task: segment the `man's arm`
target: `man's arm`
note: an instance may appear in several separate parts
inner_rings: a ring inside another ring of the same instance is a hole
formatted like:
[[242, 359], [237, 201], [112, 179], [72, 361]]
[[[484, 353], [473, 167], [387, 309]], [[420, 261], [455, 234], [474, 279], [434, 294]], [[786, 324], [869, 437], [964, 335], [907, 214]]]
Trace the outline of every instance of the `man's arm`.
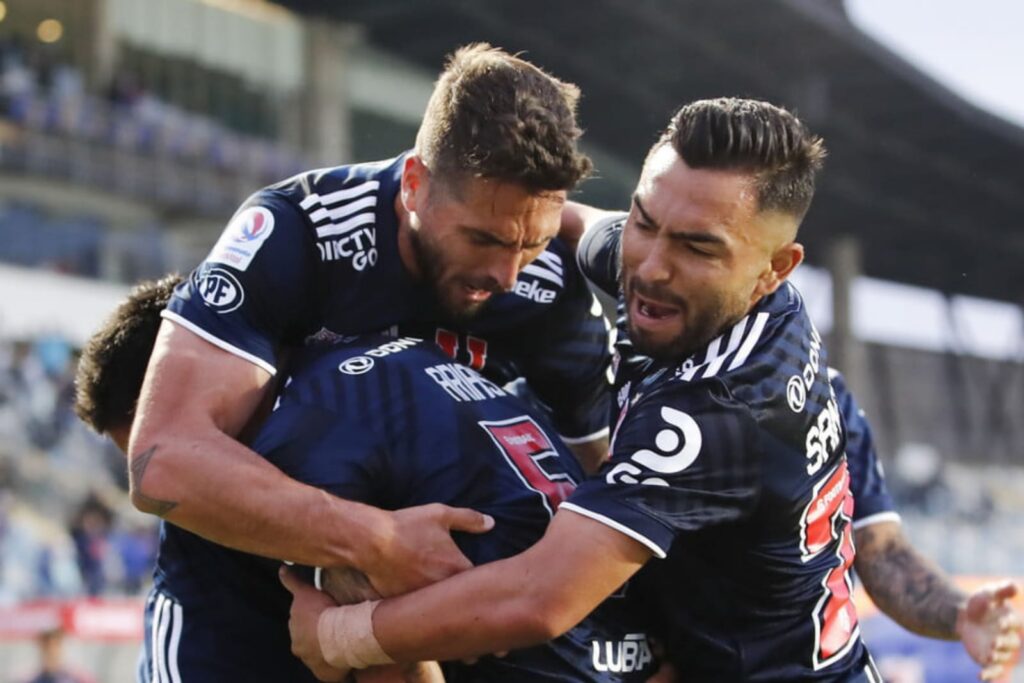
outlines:
[[591, 476], [597, 473], [600, 468], [606, 461], [609, 455], [609, 438], [606, 434], [592, 440], [578, 443], [568, 443], [567, 445], [587, 475]]
[[996, 677], [1001, 670], [1001, 663], [1009, 660], [1020, 647], [1021, 618], [1008, 602], [1017, 592], [1016, 586], [1009, 584], [968, 595], [956, 587], [940, 568], [915, 550], [903, 533], [899, 522], [879, 522], [861, 527], [855, 531], [856, 558], [855, 567], [857, 574], [871, 598], [884, 613], [908, 630], [927, 637], [949, 640], [960, 640], [973, 659], [987, 669], [983, 673], [986, 679]]
[[165, 320], [159, 334], [136, 411], [129, 452], [132, 501], [141, 510], [153, 513], [215, 542], [244, 551], [316, 566], [352, 565], [366, 572], [379, 590], [396, 583], [422, 585], [470, 567], [448, 535], [449, 527], [480, 532], [488, 527], [488, 519], [476, 512], [430, 505], [394, 513], [339, 499], [328, 493], [290, 479], [270, 463], [232, 438], [244, 426], [266, 391], [271, 375], [260, 367], [216, 347], [181, 326]]
[[601, 220], [622, 213], [604, 210], [574, 201], [567, 201], [563, 207], [559, 237], [575, 250], [586, 231]]
[[[599, 522], [566, 510], [558, 513], [542, 540], [519, 556], [490, 563], [415, 592], [379, 603], [373, 614], [373, 632], [384, 651], [396, 661], [463, 659], [537, 644], [561, 635], [580, 621], [625, 582], [652, 556], [648, 547]], [[297, 594], [292, 607], [293, 642], [300, 633], [309, 633], [320, 620], [323, 610], [302, 609], [309, 604]], [[322, 648], [329, 661], [340, 664], [335, 658], [337, 642]], [[344, 619], [345, 612], [332, 612]], [[306, 628], [296, 629], [296, 624], [306, 624]]]

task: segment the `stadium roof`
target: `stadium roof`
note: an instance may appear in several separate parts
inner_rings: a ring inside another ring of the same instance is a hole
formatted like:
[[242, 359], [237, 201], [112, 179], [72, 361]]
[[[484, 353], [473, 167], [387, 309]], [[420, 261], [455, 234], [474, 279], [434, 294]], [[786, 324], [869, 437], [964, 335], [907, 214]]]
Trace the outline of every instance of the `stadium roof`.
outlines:
[[586, 3], [545, 0], [433, 0], [353, 0], [325, 3], [315, 0], [277, 0], [298, 12], [329, 14], [332, 18], [365, 26], [370, 43], [434, 70], [453, 46], [483, 39], [511, 50], [526, 50], [530, 59], [584, 88], [581, 116], [590, 140], [636, 167], [656, 134], [680, 104], [694, 99], [724, 95], [759, 97], [792, 107], [825, 138], [831, 157], [802, 237], [811, 261], [822, 262], [829, 241], [840, 234], [860, 236], [866, 274], [961, 293], [1024, 302], [1024, 131], [975, 108], [919, 72], [851, 25], [839, 0], [590, 0]]

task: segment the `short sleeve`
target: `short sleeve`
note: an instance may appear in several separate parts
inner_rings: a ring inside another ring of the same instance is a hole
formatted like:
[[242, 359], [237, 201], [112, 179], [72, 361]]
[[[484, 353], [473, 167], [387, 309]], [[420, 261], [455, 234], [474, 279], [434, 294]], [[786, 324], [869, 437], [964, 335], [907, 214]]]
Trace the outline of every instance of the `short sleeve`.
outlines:
[[857, 528], [881, 521], [898, 521], [899, 517], [885, 480], [884, 473], [875, 448], [871, 429], [864, 412], [859, 406], [848, 388], [842, 375], [830, 368], [830, 379], [846, 430], [846, 450], [850, 475], [851, 492], [854, 498], [854, 509], [853, 526]]
[[251, 362], [274, 374], [277, 362], [276, 351], [284, 343], [296, 343], [311, 331], [317, 262], [315, 247], [300, 211], [285, 198], [273, 192], [263, 192], [255, 195], [235, 214], [206, 259], [176, 291], [163, 314], [168, 319], [188, 329], [211, 343]]
[[523, 375], [533, 392], [551, 410], [550, 417], [563, 440], [570, 444], [583, 443], [607, 436], [610, 407], [610, 326], [599, 303], [572, 262], [566, 270], [566, 288], [557, 302], [545, 315], [543, 323], [533, 336], [532, 348], [522, 366]]
[[754, 440], [758, 429], [747, 407], [733, 401], [719, 383], [677, 384], [644, 397], [628, 410], [615, 436], [611, 458], [598, 475], [584, 482], [562, 507], [609, 525], [645, 545], [658, 557], [665, 557], [676, 536], [743, 518], [753, 509], [759, 496], [761, 476]]
[[621, 256], [621, 236], [628, 214], [622, 213], [605, 217], [589, 228], [581, 239], [577, 249], [577, 262], [580, 269], [589, 281], [610, 296], [618, 297]]

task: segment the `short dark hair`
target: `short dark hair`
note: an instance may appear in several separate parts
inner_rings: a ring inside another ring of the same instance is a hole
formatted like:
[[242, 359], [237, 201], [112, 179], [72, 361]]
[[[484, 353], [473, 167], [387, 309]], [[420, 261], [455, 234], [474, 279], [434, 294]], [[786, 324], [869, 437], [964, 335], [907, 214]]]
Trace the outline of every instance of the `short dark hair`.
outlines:
[[764, 101], [735, 98], [719, 98], [697, 101], [684, 106], [675, 114], [654, 149], [669, 142], [689, 168], [735, 170], [748, 172], [756, 177], [759, 210], [777, 210], [802, 218], [809, 208], [815, 190], [815, 175], [822, 168], [826, 154], [823, 140], [813, 133], [791, 112]]
[[476, 177], [518, 183], [532, 192], [570, 190], [589, 173], [592, 167], [590, 159], [578, 150], [578, 140], [582, 132], [577, 124], [575, 111], [580, 92], [576, 86], [559, 80], [526, 61], [485, 43], [477, 43], [460, 48], [448, 58], [445, 68], [436, 83], [416, 139], [416, 152], [430, 171], [444, 178]]
[[131, 424], [147, 367], [161, 322], [161, 313], [166, 306], [176, 286], [183, 281], [182, 275], [174, 273], [166, 276], [157, 281], [145, 281], [138, 284], [98, 331], [93, 334], [82, 351], [76, 374], [75, 411], [79, 418], [99, 434]]

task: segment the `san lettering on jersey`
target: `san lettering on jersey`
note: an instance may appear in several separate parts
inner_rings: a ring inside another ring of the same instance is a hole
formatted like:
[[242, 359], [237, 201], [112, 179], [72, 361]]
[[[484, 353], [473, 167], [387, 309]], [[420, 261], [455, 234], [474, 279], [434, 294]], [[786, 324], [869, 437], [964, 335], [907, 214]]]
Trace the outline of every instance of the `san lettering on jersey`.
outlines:
[[[842, 680], [863, 665], [866, 657], [850, 595], [853, 502], [840, 406], [828, 380], [825, 350], [796, 290], [786, 283], [730, 328], [682, 363], [658, 363], [635, 352], [620, 317], [612, 457], [599, 476], [584, 482], [563, 507], [603, 522], [634, 538], [664, 560], [649, 563], [636, 580], [667, 630], [666, 649], [689, 681], [761, 679], [796, 681]], [[586, 236], [579, 248], [583, 272], [604, 277], [604, 285], [617, 288], [621, 218]]]

